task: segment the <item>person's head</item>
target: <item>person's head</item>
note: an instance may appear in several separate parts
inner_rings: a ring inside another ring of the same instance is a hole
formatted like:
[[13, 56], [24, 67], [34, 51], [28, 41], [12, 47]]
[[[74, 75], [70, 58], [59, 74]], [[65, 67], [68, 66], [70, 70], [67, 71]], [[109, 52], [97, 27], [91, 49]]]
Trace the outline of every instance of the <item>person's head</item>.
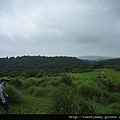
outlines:
[[5, 77], [1, 79], [1, 83], [2, 82], [5, 84], [10, 81], [8, 80], [10, 79], [8, 79]]

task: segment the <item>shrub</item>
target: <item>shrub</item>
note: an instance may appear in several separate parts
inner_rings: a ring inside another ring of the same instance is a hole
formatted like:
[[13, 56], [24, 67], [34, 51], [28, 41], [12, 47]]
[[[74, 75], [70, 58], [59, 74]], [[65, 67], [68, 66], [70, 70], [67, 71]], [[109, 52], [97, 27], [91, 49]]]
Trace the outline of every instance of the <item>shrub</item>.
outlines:
[[52, 80], [52, 82], [51, 80], [49, 84], [53, 86], [59, 86], [60, 85], [60, 81], [58, 80]]
[[24, 81], [23, 88], [25, 89], [30, 87], [33, 86], [32, 83], [31, 83], [28, 81]]
[[79, 88], [78, 87], [78, 92], [80, 93], [77, 93], [81, 96], [82, 96], [86, 99], [95, 100], [93, 101], [97, 102], [101, 99], [100, 98], [103, 94], [101, 89], [97, 86], [93, 84], [94, 85], [85, 84], [81, 84]]
[[11, 85], [15, 87], [16, 88], [22, 88], [23, 84], [22, 80], [18, 79], [11, 79], [9, 83]]
[[37, 80], [35, 85], [38, 86], [44, 83], [44, 81], [40, 79], [38, 80]]
[[15, 87], [8, 84], [7, 87], [7, 89], [6, 90], [9, 97], [9, 102], [11, 103], [15, 103], [13, 104], [18, 103], [22, 103], [24, 100], [22, 95], [19, 90], [18, 91]]
[[120, 92], [120, 81], [111, 81], [113, 86], [111, 87], [109, 87], [110, 92]]
[[51, 113], [56, 114], [74, 114], [81, 113], [79, 114], [84, 113], [94, 113], [94, 109], [93, 106], [86, 101], [79, 97], [76, 93], [77, 93], [76, 89], [71, 88], [65, 85], [61, 85], [61, 86], [55, 89], [55, 91], [53, 91], [52, 96], [52, 102], [50, 110], [51, 110]]
[[118, 102], [114, 102], [116, 103], [113, 103], [109, 105], [108, 105], [107, 109], [106, 114], [120, 114], [120, 103]]
[[93, 81], [95, 82], [99, 85], [101, 86], [108, 91], [113, 92], [120, 92], [120, 82], [119, 81], [115, 81], [114, 79], [114, 81], [101, 79], [97, 79]]
[[71, 76], [66, 76], [68, 75], [64, 76], [61, 78], [61, 82], [64, 83], [69, 86], [73, 85], [72, 78]]
[[37, 87], [33, 86], [30, 86], [27, 91], [27, 93], [32, 94], [34, 94], [35, 90]]
[[103, 93], [102, 102], [105, 104], [113, 103], [118, 102], [120, 101], [120, 94], [111, 93], [107, 91], [104, 91]]
[[35, 79], [31, 79], [33, 78], [29, 79], [29, 81], [32, 85], [36, 85], [37, 84], [37, 80]]
[[91, 101], [86, 100], [82, 98], [79, 98], [78, 106], [80, 106], [78, 108], [79, 114], [91, 114], [95, 113], [95, 110], [93, 106]]
[[36, 87], [34, 92], [34, 96], [41, 97], [42, 96], [46, 96], [50, 94], [52, 92], [53, 88], [52, 86], [48, 86], [44, 87], [40, 86], [38, 87]]

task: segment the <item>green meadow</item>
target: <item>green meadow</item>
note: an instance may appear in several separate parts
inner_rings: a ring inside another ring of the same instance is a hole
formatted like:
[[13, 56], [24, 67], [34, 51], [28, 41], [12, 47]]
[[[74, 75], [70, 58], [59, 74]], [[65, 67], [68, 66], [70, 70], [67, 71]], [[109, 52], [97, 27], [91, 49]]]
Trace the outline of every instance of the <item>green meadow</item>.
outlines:
[[[95, 70], [91, 72], [79, 73], [67, 73], [56, 76], [51, 76], [35, 77], [25, 78], [20, 76], [12, 78], [11, 79], [11, 80], [7, 86], [7, 92], [9, 96], [9, 110], [8, 114], [120, 114], [120, 72], [115, 71], [112, 69], [95, 69]], [[2, 107], [0, 107], [0, 111], [2, 111]]]

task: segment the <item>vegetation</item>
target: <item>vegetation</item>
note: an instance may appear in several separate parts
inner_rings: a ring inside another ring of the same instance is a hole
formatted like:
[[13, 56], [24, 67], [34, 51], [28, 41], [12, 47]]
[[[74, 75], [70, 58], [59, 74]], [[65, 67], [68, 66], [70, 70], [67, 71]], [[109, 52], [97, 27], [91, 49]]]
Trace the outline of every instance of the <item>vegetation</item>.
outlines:
[[7, 75], [12, 77], [17, 76], [30, 77], [41, 77], [47, 75], [55, 75], [59, 74], [63, 72], [69, 72], [73, 71], [74, 72], [87, 70], [84, 68], [87, 68], [90, 64], [83, 61], [77, 58], [73, 57], [54, 57], [36, 56], [23, 56], [21, 57], [0, 58], [0, 77], [5, 76]]
[[[9, 96], [9, 100], [10, 106], [9, 114], [120, 114], [120, 76], [120, 71], [115, 69], [115, 66], [119, 66], [119, 62], [114, 64], [113, 63], [109, 64], [105, 63], [101, 67], [101, 62], [96, 63], [87, 63], [76, 58], [58, 57], [53, 58], [41, 57], [41, 56], [31, 58], [30, 56], [23, 56], [25, 57], [11, 58], [4, 58], [4, 60], [0, 60], [0, 66], [4, 62], [4, 70], [1, 69], [0, 75], [9, 77], [10, 81], [7, 86], [7, 92]], [[50, 64], [42, 61], [43, 68], [38, 69], [38, 68], [34, 66], [37, 62], [32, 62], [33, 58], [34, 58], [34, 61], [41, 59], [47, 60], [48, 58], [52, 65], [55, 61], [56, 67], [50, 66], [46, 67], [45, 63], [49, 66]], [[14, 63], [13, 69], [9, 65], [11, 60]], [[21, 65], [23, 61], [24, 65], [18, 68], [14, 68], [17, 65]], [[20, 64], [16, 63], [21, 60]], [[61, 65], [62, 60], [65, 62]], [[68, 62], [67, 59], [71, 59]], [[25, 61], [29, 61], [27, 64]], [[31, 63], [31, 67], [33, 66], [35, 67], [30, 68]], [[26, 69], [25, 68], [26, 64], [27, 65]], [[0, 107], [1, 112], [2, 107]], [[9, 63], [5, 63], [6, 61]]]

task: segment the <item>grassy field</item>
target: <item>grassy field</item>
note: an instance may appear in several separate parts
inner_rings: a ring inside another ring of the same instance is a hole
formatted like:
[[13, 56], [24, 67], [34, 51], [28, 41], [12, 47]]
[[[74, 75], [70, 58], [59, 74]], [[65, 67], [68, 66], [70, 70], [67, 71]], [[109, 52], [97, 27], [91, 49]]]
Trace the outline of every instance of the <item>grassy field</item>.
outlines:
[[[26, 78], [28, 79], [21, 77], [11, 78], [11, 80], [8, 86], [7, 87], [7, 91], [9, 96], [10, 106], [9, 114], [76, 114], [81, 113], [86, 114], [90, 113], [93, 114], [120, 114], [120, 72], [115, 71], [112, 69], [97, 69], [92, 72], [80, 73], [68, 73], [61, 75], [63, 76], [52, 77], [32, 78]], [[2, 109], [0, 106], [0, 111], [2, 111]]]

